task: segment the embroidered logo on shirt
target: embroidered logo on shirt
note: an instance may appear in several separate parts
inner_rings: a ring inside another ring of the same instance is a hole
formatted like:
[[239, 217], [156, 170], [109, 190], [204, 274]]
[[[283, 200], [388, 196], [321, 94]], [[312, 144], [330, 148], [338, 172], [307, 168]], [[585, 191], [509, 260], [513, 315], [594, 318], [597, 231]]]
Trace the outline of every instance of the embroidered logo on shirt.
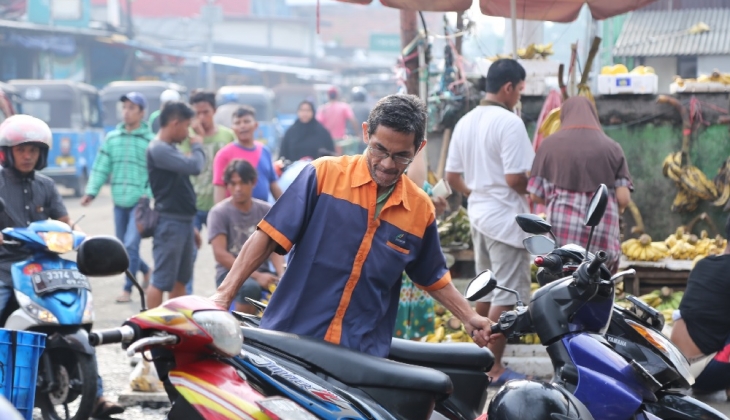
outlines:
[[393, 243], [401, 247], [406, 248], [407, 243], [404, 232], [400, 234], [395, 235], [389, 240]]

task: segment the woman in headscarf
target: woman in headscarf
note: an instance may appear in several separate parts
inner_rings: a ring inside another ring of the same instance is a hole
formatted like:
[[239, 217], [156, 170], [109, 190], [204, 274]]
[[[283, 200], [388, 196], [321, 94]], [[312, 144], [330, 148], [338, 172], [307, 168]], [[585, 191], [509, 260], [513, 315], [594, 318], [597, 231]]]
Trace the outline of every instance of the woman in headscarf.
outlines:
[[280, 150], [280, 156], [292, 162], [308, 157], [314, 159], [334, 153], [335, 147], [332, 137], [326, 128], [314, 118], [315, 114], [315, 108], [312, 102], [304, 101], [299, 104], [297, 114], [298, 118], [296, 122], [288, 129], [283, 138]]
[[535, 202], [546, 205], [547, 221], [551, 224], [559, 246], [571, 243], [583, 246], [587, 244], [590, 228], [583, 226], [590, 198], [601, 183], [608, 187], [610, 196], [605, 214], [594, 234], [591, 249], [607, 251], [609, 258], [606, 264], [609, 269], [616, 271], [621, 253], [620, 247], [619, 216], [630, 202], [630, 192], [633, 188], [628, 166], [621, 146], [602, 131], [595, 106], [585, 97], [572, 97], [561, 105], [561, 128], [554, 134], [544, 139], [536, 154], [530, 175], [528, 191]]

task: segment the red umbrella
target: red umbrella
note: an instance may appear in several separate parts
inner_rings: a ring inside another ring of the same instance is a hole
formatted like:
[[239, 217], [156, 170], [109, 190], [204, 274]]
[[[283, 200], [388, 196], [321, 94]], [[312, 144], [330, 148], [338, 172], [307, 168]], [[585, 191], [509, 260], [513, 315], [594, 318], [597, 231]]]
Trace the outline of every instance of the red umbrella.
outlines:
[[[480, 9], [484, 15], [530, 20], [561, 22], [571, 22], [576, 20], [583, 5], [587, 4], [594, 19], [600, 20], [605, 19], [635, 10], [654, 2], [656, 0], [480, 0]], [[514, 17], [512, 7], [514, 7], [516, 14]]]
[[[469, 9], [472, 3], [472, 0], [380, 0], [383, 5], [399, 9], [406, 10], [433, 11], [439, 12], [462, 11]], [[337, 0], [343, 2], [361, 4], [365, 5], [370, 4], [373, 0]]]

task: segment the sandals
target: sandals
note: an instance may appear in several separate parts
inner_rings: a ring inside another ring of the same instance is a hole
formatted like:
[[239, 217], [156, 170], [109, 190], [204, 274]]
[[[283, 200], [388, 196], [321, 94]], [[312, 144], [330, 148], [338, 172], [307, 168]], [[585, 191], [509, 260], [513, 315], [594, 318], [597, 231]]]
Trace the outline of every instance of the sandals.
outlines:
[[502, 373], [497, 379], [490, 382], [489, 387], [501, 387], [507, 382], [513, 380], [532, 379], [526, 375], [519, 373], [514, 371], [509, 368], [505, 368], [505, 369]]
[[128, 303], [132, 301], [131, 298], [131, 294], [123, 293], [123, 294], [116, 298], [115, 302], [118, 303]]
[[102, 419], [106, 419], [111, 418], [112, 415], [122, 414], [125, 410], [125, 408], [117, 404], [107, 400], [103, 397], [100, 397], [97, 401], [94, 409], [91, 415], [92, 418]]

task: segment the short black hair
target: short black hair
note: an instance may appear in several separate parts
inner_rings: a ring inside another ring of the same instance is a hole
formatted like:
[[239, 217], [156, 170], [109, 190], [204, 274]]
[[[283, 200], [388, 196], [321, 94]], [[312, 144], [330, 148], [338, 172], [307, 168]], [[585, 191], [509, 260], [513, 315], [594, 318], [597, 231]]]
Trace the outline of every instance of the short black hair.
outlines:
[[427, 109], [425, 103], [418, 97], [414, 95], [404, 94], [393, 94], [385, 97], [378, 101], [370, 113], [368, 119], [368, 135], [372, 136], [381, 125], [401, 133], [415, 133], [414, 144], [417, 152], [425, 137], [427, 113]]
[[189, 120], [194, 117], [195, 113], [186, 103], [179, 101], [173, 101], [165, 104], [163, 107], [159, 116], [160, 126], [165, 128], [172, 120]]
[[213, 109], [216, 109], [216, 102], [215, 93], [211, 91], [201, 90], [197, 90], [192, 93], [190, 100], [190, 104], [193, 105], [197, 103], [206, 102], [210, 104]]
[[524, 68], [515, 59], [499, 59], [492, 63], [488, 70], [486, 78], [486, 92], [494, 94], [499, 92], [499, 91], [506, 83], [512, 83], [515, 87], [522, 81], [526, 80], [526, 73]]
[[248, 105], [242, 105], [236, 109], [233, 113], [232, 115], [232, 119], [237, 118], [241, 118], [246, 116], [250, 116], [256, 119], [256, 112], [254, 108]]
[[226, 185], [232, 182], [232, 176], [234, 173], [238, 174], [243, 183], [256, 183], [257, 179], [257, 172], [251, 163], [245, 160], [232, 160], [227, 166], [224, 172], [223, 179]]

